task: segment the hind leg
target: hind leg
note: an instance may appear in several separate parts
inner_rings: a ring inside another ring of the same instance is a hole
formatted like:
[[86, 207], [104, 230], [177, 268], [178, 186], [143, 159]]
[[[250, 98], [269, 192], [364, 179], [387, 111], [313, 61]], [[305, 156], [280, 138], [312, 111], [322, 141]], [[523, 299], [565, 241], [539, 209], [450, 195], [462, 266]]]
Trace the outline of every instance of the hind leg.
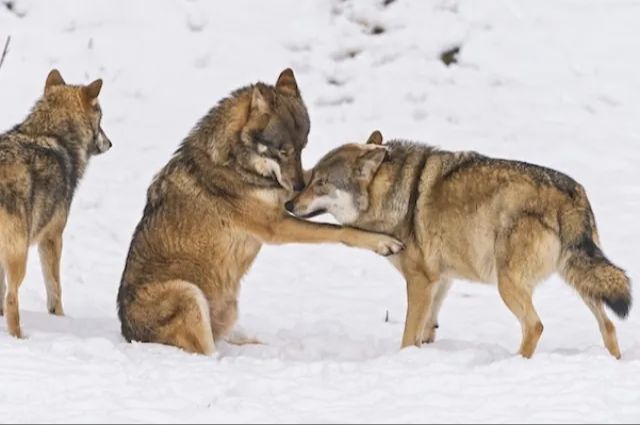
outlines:
[[499, 277], [498, 287], [500, 295], [507, 306], [518, 319], [520, 322], [522, 330], [522, 339], [519, 351], [519, 354], [526, 358], [530, 358], [533, 354], [543, 330], [543, 326], [532, 302], [532, 297], [531, 290], [523, 285], [520, 281], [509, 276], [503, 275]]
[[209, 355], [213, 354], [215, 348], [211, 326], [208, 304], [202, 292], [196, 285], [183, 281], [168, 281], [160, 283], [147, 284], [136, 289], [134, 299], [119, 307], [125, 312], [123, 321], [127, 321], [122, 329], [128, 329], [125, 337], [130, 340], [159, 343], [178, 347], [188, 352]]
[[26, 271], [27, 253], [27, 248], [25, 245], [22, 249], [15, 250], [6, 257], [5, 265], [7, 280], [7, 290], [4, 302], [4, 308], [6, 316], [6, 321], [9, 334], [17, 338], [22, 338], [22, 333], [20, 323], [19, 307], [18, 294], [19, 288], [25, 276]]
[[39, 244], [39, 251], [43, 276], [45, 283], [47, 295], [47, 306], [49, 313], [61, 316], [64, 315], [62, 304], [60, 277], [60, 263], [62, 247], [62, 235], [60, 231], [44, 237]]
[[598, 323], [599, 327], [604, 343], [610, 354], [617, 359], [621, 359], [621, 354], [618, 343], [615, 327], [606, 314], [601, 301], [590, 299], [583, 297], [584, 301], [594, 315]]
[[422, 342], [428, 344], [434, 342], [436, 337], [436, 331], [439, 327], [438, 316], [443, 302], [451, 285], [451, 281], [443, 279], [436, 286], [430, 313], [427, 318], [422, 338]]
[[514, 218], [513, 226], [505, 230], [496, 240], [496, 261], [499, 293], [507, 306], [520, 322], [522, 330], [522, 340], [519, 352], [523, 357], [530, 358], [533, 354], [543, 330], [543, 326], [532, 302], [532, 293], [536, 283], [548, 277], [555, 269], [560, 248], [559, 241], [556, 234], [542, 221], [544, 217], [525, 212], [521, 217]]

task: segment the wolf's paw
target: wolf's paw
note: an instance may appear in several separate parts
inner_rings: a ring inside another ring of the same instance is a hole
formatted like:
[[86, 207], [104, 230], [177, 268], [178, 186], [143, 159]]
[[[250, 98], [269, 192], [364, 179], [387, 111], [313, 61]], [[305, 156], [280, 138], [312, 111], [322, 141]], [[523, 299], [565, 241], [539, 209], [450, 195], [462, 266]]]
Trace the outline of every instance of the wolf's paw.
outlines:
[[63, 308], [61, 304], [57, 304], [59, 305], [47, 307], [49, 308], [48, 309], [49, 314], [59, 316], [65, 316]]
[[422, 343], [425, 344], [430, 344], [436, 341], [436, 331], [438, 327], [438, 323], [434, 325], [429, 327], [425, 329], [422, 339]]
[[384, 256], [388, 256], [396, 254], [403, 250], [405, 246], [402, 242], [392, 237], [384, 235], [380, 235], [377, 245], [375, 248], [375, 252], [379, 254]]
[[251, 345], [264, 345], [264, 343], [260, 341], [260, 340], [256, 338], [243, 337], [239, 337], [235, 336], [237, 337], [230, 337], [225, 339], [225, 341], [229, 344], [238, 346]]
[[232, 345], [242, 346], [245, 345], [264, 345], [258, 338], [252, 337], [247, 336], [244, 332], [240, 331], [235, 331], [228, 335], [225, 339], [226, 342]]
[[18, 339], [24, 339], [24, 336], [20, 328], [19, 327], [14, 329], [9, 329], [9, 334], [15, 338]]

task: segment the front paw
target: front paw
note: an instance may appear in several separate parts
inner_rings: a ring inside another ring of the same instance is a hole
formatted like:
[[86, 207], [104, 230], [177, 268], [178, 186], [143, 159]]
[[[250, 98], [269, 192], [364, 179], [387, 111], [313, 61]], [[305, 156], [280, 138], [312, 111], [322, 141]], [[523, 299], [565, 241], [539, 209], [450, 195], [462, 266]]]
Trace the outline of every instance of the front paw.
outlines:
[[61, 303], [55, 303], [57, 304], [48, 306], [48, 310], [49, 314], [59, 316], [64, 316], [64, 311]]
[[24, 335], [23, 334], [20, 326], [15, 327], [11, 327], [11, 325], [8, 330], [9, 334], [13, 337], [17, 339], [24, 339]]
[[376, 244], [374, 251], [378, 254], [384, 256], [388, 256], [396, 254], [403, 250], [405, 248], [404, 244], [400, 241], [392, 237], [384, 235], [380, 235]]

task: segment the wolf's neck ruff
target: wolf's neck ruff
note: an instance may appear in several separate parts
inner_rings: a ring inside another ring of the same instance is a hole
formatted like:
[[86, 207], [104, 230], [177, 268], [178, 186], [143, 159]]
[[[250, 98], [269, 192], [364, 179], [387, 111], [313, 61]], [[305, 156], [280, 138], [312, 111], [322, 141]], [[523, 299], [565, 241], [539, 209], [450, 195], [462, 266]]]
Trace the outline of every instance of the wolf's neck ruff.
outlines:
[[15, 134], [23, 135], [45, 149], [49, 149], [63, 156], [63, 167], [68, 170], [70, 188], [72, 193], [85, 171], [90, 157], [88, 149], [95, 137], [89, 126], [85, 128], [69, 119], [56, 121], [49, 118], [54, 114], [45, 99], [41, 99], [22, 123], [18, 125], [11, 131]]

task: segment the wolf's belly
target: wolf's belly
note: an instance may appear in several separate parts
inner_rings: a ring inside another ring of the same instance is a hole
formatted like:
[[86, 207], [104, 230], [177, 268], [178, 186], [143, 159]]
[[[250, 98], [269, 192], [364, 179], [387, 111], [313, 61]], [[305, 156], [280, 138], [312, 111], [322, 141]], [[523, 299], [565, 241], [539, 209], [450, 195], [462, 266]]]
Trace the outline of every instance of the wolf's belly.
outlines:
[[480, 225], [471, 224], [466, 228], [460, 229], [456, 235], [443, 240], [442, 257], [442, 262], [444, 266], [443, 274], [450, 278], [486, 283], [497, 283], [495, 242], [495, 232], [491, 229], [485, 229]]

